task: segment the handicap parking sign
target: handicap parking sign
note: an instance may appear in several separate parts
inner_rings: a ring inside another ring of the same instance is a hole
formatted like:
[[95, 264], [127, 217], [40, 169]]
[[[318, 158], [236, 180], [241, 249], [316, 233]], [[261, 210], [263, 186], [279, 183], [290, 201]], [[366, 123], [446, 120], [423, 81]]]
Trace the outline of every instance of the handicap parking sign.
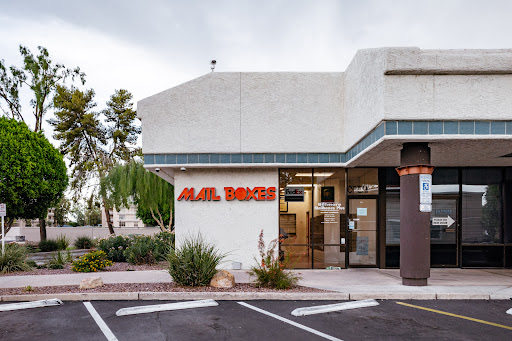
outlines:
[[432, 175], [430, 174], [420, 174], [419, 178], [420, 186], [420, 204], [431, 204], [432, 202], [432, 189], [431, 191]]

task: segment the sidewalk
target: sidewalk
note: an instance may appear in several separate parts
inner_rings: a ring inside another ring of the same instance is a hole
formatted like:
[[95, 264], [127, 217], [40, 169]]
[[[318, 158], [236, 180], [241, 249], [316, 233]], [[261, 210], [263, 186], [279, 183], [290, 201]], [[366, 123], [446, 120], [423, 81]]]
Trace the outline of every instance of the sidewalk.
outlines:
[[[505, 299], [512, 299], [512, 269], [432, 269], [428, 287], [411, 287], [402, 285], [398, 269], [345, 269], [343, 270], [294, 270], [301, 278], [298, 285], [332, 291], [338, 294], [315, 294], [302, 293], [300, 295], [278, 294], [289, 299], [317, 299], [323, 295], [328, 299], [349, 299], [353, 300], [368, 299]], [[29, 285], [33, 287], [43, 286], [78, 285], [83, 278], [95, 276], [101, 276], [105, 284], [120, 283], [163, 283], [172, 281], [170, 276], [166, 270], [154, 270], [150, 271], [116, 272], [83, 273], [56, 275], [9, 276], [0, 278], [0, 288], [11, 288], [24, 287]], [[283, 299], [274, 293], [272, 295], [245, 293], [216, 293], [212, 296], [224, 296], [239, 299]], [[192, 299], [193, 293], [153, 293], [153, 299], [185, 299]], [[243, 270], [230, 270], [235, 276], [236, 283], [249, 283], [250, 279], [248, 274]], [[87, 294], [81, 293], [79, 297], [85, 298]], [[181, 294], [180, 298], [165, 298], [177, 296]], [[106, 297], [110, 294], [103, 293], [102, 297]], [[195, 295], [204, 297], [205, 293]]]

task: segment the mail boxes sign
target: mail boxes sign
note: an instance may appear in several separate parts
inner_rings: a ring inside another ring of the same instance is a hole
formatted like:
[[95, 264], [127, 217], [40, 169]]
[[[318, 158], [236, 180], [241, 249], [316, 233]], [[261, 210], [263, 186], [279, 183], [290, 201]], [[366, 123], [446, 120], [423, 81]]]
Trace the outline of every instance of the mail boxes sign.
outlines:
[[[276, 187], [256, 187], [252, 188], [246, 187], [240, 187], [236, 188], [232, 187], [224, 187], [224, 199], [227, 201], [239, 200], [237, 201], [248, 201], [252, 199], [258, 201], [263, 201], [265, 200], [270, 201], [276, 199]], [[212, 187], [205, 187], [198, 191], [193, 188], [185, 188], [181, 193], [177, 200], [194, 201], [221, 201], [221, 196], [217, 194], [217, 189]]]

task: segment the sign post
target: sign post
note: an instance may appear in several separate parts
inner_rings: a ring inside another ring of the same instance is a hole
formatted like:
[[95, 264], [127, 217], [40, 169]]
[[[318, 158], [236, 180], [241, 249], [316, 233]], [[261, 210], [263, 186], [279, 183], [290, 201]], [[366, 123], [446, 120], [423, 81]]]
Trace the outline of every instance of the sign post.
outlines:
[[6, 204], [2, 204], [4, 203], [0, 204], [0, 212], [1, 220], [2, 238], [2, 254], [4, 254], [5, 250], [5, 231], [4, 222], [4, 218], [6, 214]]

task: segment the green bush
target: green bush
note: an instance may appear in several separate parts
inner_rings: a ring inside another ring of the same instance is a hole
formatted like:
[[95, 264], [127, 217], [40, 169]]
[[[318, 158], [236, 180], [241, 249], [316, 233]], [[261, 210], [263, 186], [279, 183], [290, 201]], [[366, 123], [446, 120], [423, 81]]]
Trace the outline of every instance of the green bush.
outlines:
[[33, 242], [26, 242], [24, 245], [28, 253], [33, 253], [37, 252], [38, 244]]
[[87, 236], [80, 236], [76, 238], [74, 242], [75, 247], [79, 249], [89, 249], [95, 246], [95, 243], [93, 239]]
[[98, 248], [102, 251], [107, 255], [108, 259], [114, 262], [125, 262], [126, 258], [124, 252], [126, 248], [130, 246], [132, 242], [131, 238], [120, 235], [118, 236], [112, 235], [105, 238], [99, 240], [98, 244]]
[[5, 251], [3, 252], [0, 251], [0, 273], [6, 273], [18, 271], [27, 271], [31, 269], [29, 265], [26, 262], [27, 252], [26, 248], [14, 243], [5, 245]]
[[49, 252], [58, 250], [58, 245], [56, 240], [51, 239], [47, 239], [39, 242], [39, 248], [41, 251], [42, 252]]
[[125, 255], [126, 259], [129, 263], [137, 265], [142, 264], [152, 264], [156, 263], [156, 249], [155, 240], [150, 236], [137, 236], [133, 238], [132, 244], [125, 250]]
[[65, 264], [68, 262], [69, 258], [62, 253], [62, 252], [59, 251], [53, 254], [52, 253], [52, 258], [48, 261], [47, 266], [48, 268], [53, 269], [63, 269]]
[[26, 260], [26, 264], [30, 267], [33, 268], [37, 268], [37, 263], [35, 261], [31, 260]]
[[88, 253], [82, 256], [77, 260], [72, 263], [72, 270], [76, 272], [95, 272], [113, 264], [110, 260], [107, 259], [107, 254], [102, 251], [96, 251]]
[[56, 239], [58, 250], [65, 250], [69, 247], [70, 243], [70, 241], [65, 235], [61, 234], [56, 238]]
[[299, 278], [289, 271], [284, 269], [289, 262], [290, 257], [287, 253], [282, 261], [277, 249], [279, 244], [279, 240], [275, 239], [270, 242], [266, 251], [265, 248], [265, 244], [263, 238], [263, 230], [262, 230], [259, 237], [258, 247], [261, 258], [260, 262], [257, 261], [257, 265], [252, 267], [249, 272], [250, 275], [256, 277], [256, 284], [259, 286], [277, 289], [287, 289], [295, 285]]
[[155, 251], [154, 253], [157, 261], [166, 260], [169, 253], [175, 246], [175, 234], [171, 232], [166, 231], [162, 231], [157, 234], [155, 234], [153, 238], [155, 243]]
[[214, 245], [207, 243], [199, 234], [198, 236], [185, 239], [180, 247], [176, 249], [172, 249], [168, 257], [169, 265], [169, 272], [174, 282], [179, 285], [186, 286], [208, 286], [211, 280], [217, 271], [216, 268], [226, 256], [226, 254], [221, 254]]

